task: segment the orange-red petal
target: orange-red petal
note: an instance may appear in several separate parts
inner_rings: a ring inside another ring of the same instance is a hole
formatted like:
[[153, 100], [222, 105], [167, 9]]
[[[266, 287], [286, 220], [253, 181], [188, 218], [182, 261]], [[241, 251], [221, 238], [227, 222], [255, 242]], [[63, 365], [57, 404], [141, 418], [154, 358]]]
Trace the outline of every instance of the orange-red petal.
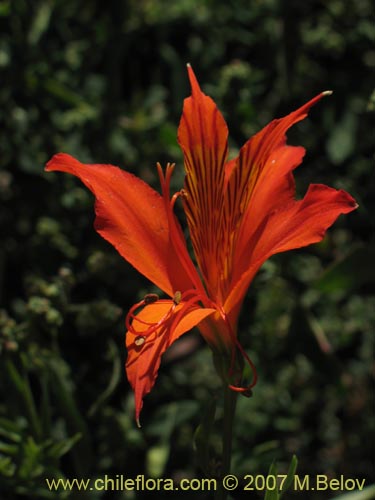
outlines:
[[347, 214], [358, 207], [355, 201], [345, 190], [337, 190], [324, 185], [316, 184], [311, 184], [303, 200], [294, 201], [270, 215], [261, 236], [256, 242], [252, 252], [254, 261], [266, 254], [273, 254], [305, 246], [321, 241], [324, 237], [326, 231], [335, 221], [340, 214]]
[[219, 278], [218, 271], [218, 242], [222, 216], [222, 208], [225, 173], [225, 166], [228, 148], [227, 140], [228, 134], [227, 126], [224, 119], [213, 100], [202, 92], [191, 67], [187, 66], [192, 90], [192, 95], [184, 101], [183, 111], [178, 131], [178, 140], [184, 154], [184, 161], [186, 174], [184, 206], [189, 227], [192, 243], [199, 267], [205, 280], [209, 292], [213, 297], [216, 292]]
[[183, 290], [191, 287], [191, 282], [181, 263], [174, 247], [170, 242], [170, 237], [165, 204], [162, 197], [154, 190], [140, 179], [129, 173], [111, 165], [84, 164], [67, 154], [61, 153], [54, 156], [47, 164], [46, 170], [51, 171], [57, 170], [67, 172], [77, 176], [92, 191], [96, 198], [95, 210], [96, 214], [95, 228], [100, 235], [112, 244], [125, 259], [144, 275], [170, 296], [177, 290]]
[[241, 249], [246, 243], [263, 219], [278, 206], [282, 206], [285, 202], [294, 197], [294, 180], [290, 172], [300, 164], [305, 152], [303, 147], [286, 146], [286, 132], [291, 126], [305, 118], [311, 106], [318, 102], [327, 93], [321, 93], [298, 109], [282, 118], [273, 120], [259, 132], [249, 139], [241, 149], [238, 157], [231, 168], [225, 196], [225, 204], [229, 206], [228, 211], [232, 220], [229, 226], [240, 228], [236, 243], [237, 249]]
[[[318, 102], [328, 92], [323, 92], [295, 111], [282, 118], [274, 120], [251, 138], [241, 149], [238, 158], [227, 170], [227, 185], [225, 206], [231, 221], [228, 225], [236, 231], [233, 256], [234, 265], [228, 290], [230, 297], [226, 302], [227, 307], [236, 302], [235, 317], [248, 285], [261, 264], [271, 255], [284, 249], [269, 248], [266, 252], [260, 241], [275, 242], [269, 233], [271, 221], [279, 225], [279, 237], [288, 236], [286, 225], [291, 223], [297, 232], [302, 231], [302, 224], [305, 216], [307, 225], [311, 224], [306, 233], [297, 241], [295, 237], [290, 238], [290, 248], [307, 245], [317, 240], [311, 237], [316, 228], [324, 233], [340, 213], [345, 213], [348, 206], [352, 210], [353, 199], [349, 196], [333, 208], [332, 201], [337, 200], [336, 191], [329, 188], [321, 198], [322, 203], [320, 204], [308, 194], [302, 205], [295, 200], [295, 185], [292, 171], [301, 163], [305, 152], [303, 147], [290, 146], [286, 144], [286, 132], [292, 125], [305, 118], [311, 106]], [[325, 214], [319, 227], [319, 217], [312, 220], [311, 206], [307, 208], [309, 200]], [[298, 221], [291, 213], [300, 208]], [[276, 219], [276, 213], [283, 214], [280, 219]], [[332, 217], [332, 221], [328, 223], [327, 216]], [[326, 208], [322, 204], [327, 203]]]
[[292, 200], [284, 206], [280, 207], [265, 218], [243, 250], [241, 257], [242, 267], [247, 269], [238, 278], [228, 298], [225, 306], [226, 310], [236, 310], [239, 306], [251, 281], [261, 265], [272, 255], [289, 250], [303, 247], [322, 240], [326, 231], [335, 221], [340, 214], [346, 214], [357, 208], [355, 200], [346, 192], [342, 190], [336, 190], [324, 185], [310, 185], [305, 197], [301, 200]]
[[[183, 301], [177, 305], [171, 300], [161, 300], [151, 304], [147, 305], [141, 310], [133, 321], [133, 326], [138, 334], [128, 331], [126, 335], [126, 345], [128, 353], [126, 368], [128, 379], [134, 391], [135, 399], [135, 414], [138, 425], [144, 396], [149, 393], [156, 381], [162, 355], [169, 346], [183, 334], [199, 324], [202, 320], [214, 312], [214, 309], [202, 308], [194, 305], [183, 311], [185, 305]], [[142, 338], [142, 333], [147, 331], [148, 326], [136, 320], [156, 324], [164, 318], [168, 313], [171, 313], [166, 322], [155, 331]]]

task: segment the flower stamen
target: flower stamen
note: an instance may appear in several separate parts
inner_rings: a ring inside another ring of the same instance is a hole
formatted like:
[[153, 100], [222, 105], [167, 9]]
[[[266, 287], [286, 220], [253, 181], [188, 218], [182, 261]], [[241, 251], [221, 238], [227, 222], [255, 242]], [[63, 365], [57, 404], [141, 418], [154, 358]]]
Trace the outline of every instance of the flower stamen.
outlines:
[[[156, 322], [145, 321], [136, 314], [139, 309], [151, 304], [155, 304], [159, 301], [160, 305], [166, 304], [166, 300], [160, 300], [158, 294], [147, 294], [143, 299], [132, 306], [127, 315], [125, 322], [127, 330], [136, 336], [134, 342], [137, 347], [141, 346], [145, 343], [146, 339], [149, 339], [151, 334], [156, 333], [161, 329], [164, 333], [168, 327], [169, 332], [173, 332], [177, 325], [188, 309], [200, 302], [206, 302], [206, 297], [196, 290], [192, 289], [184, 292], [176, 291], [173, 297], [171, 306], [167, 312]], [[135, 327], [136, 323], [146, 326], [146, 330], [139, 330]], [[179, 311], [175, 315], [176, 309], [180, 305]]]
[[171, 235], [171, 240], [180, 259], [181, 263], [194, 286], [200, 293], [204, 294], [205, 290], [203, 285], [195, 268], [187, 250], [184, 238], [180, 227], [177, 223], [173, 210], [176, 202], [179, 197], [186, 198], [187, 196], [186, 190], [182, 189], [176, 193], [170, 198], [170, 189], [171, 177], [174, 170], [175, 164], [168, 163], [164, 173], [160, 163], [157, 163], [157, 168], [166, 210], [169, 228]]
[[137, 347], [138, 347], [144, 344], [144, 343], [146, 339], [146, 337], [144, 336], [137, 336], [134, 342]]
[[143, 300], [144, 300], [145, 305], [147, 305], [156, 302], [158, 299], [159, 301], [159, 296], [157, 294], [151, 293], [150, 294], [146, 294]]
[[[258, 377], [256, 368], [253, 362], [244, 349], [238, 339], [234, 332], [226, 314], [224, 310], [220, 307], [220, 313], [222, 317], [228, 328], [229, 333], [234, 345], [232, 350], [231, 359], [231, 364], [229, 370], [228, 376], [231, 377], [235, 375], [234, 366], [235, 368], [236, 349], [238, 349], [247, 363], [250, 367], [253, 375], [251, 383], [244, 387], [236, 385], [230, 384], [228, 386], [232, 391], [238, 392], [245, 396], [250, 397], [252, 393], [251, 389], [256, 385]], [[236, 383], [240, 384], [242, 376], [242, 371], [239, 376], [239, 381]]]
[[177, 305], [181, 302], [182, 298], [182, 293], [180, 291], [176, 291], [174, 295], [173, 300], [174, 304]]

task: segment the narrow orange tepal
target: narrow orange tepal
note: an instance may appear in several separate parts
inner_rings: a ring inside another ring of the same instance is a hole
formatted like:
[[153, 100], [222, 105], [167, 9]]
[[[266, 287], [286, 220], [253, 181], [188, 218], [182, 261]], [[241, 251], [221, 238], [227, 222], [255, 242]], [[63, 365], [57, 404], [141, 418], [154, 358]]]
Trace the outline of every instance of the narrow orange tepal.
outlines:
[[[110, 165], [86, 165], [66, 154], [55, 155], [47, 165], [46, 170], [58, 170], [76, 175], [96, 196], [96, 215], [95, 228], [119, 253], [168, 297], [164, 299], [155, 294], [148, 294], [131, 308], [126, 319], [127, 375], [135, 395], [135, 416], [138, 426], [144, 397], [154, 386], [163, 353], [182, 335], [196, 326], [216, 356], [223, 359], [228, 372], [219, 374], [233, 391], [249, 396], [257, 380], [256, 370], [251, 358], [244, 350], [238, 340], [237, 323], [243, 301], [252, 280], [263, 263], [274, 254], [319, 242], [339, 215], [349, 213], [358, 207], [355, 201], [347, 192], [322, 185], [311, 185], [302, 200], [296, 200], [293, 170], [302, 163], [304, 148], [286, 145], [286, 133], [290, 127], [306, 117], [310, 107], [332, 91], [324, 91], [287, 116], [274, 120], [247, 141], [236, 158], [228, 161], [228, 129], [225, 121], [213, 100], [202, 92], [192, 68], [188, 63], [187, 69], [193, 95], [185, 99], [178, 131], [178, 140], [184, 156], [185, 184], [176, 194], [170, 194], [170, 183], [174, 165], [168, 164], [165, 171], [157, 164], [162, 191], [161, 195], [141, 180], [125, 171]], [[181, 198], [194, 254], [194, 261], [190, 256], [182, 229], [174, 213], [175, 204]], [[253, 378], [245, 385], [237, 364], [238, 356], [251, 366]]]
[[191, 87], [192, 93], [193, 96], [200, 95], [201, 91], [200, 86], [198, 82], [190, 64], [189, 62], [187, 65], [188, 75]]

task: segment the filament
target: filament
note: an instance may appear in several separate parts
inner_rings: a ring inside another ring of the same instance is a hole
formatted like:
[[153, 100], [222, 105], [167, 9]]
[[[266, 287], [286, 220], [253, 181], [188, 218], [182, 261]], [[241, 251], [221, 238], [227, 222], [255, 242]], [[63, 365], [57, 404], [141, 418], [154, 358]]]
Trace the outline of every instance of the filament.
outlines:
[[241, 393], [246, 396], [251, 396], [251, 389], [256, 385], [258, 377], [256, 368], [253, 362], [246, 352], [242, 346], [233, 330], [231, 325], [225, 312], [221, 307], [220, 312], [222, 318], [226, 324], [228, 328], [231, 339], [234, 344], [231, 355], [231, 362], [228, 375], [231, 377], [234, 375], [234, 371], [236, 354], [236, 349], [238, 349], [250, 367], [252, 371], [253, 377], [251, 383], [245, 387], [229, 384], [229, 388], [234, 391]]
[[186, 197], [186, 193], [184, 189], [182, 189], [173, 195], [170, 200], [170, 183], [175, 164], [168, 163], [164, 174], [160, 163], [157, 163], [157, 167], [163, 195], [170, 233], [171, 233], [171, 239], [181, 263], [187, 274], [197, 290], [200, 290], [201, 293], [205, 293], [203, 285], [188, 253], [180, 226], [177, 224], [173, 210], [176, 202], [179, 197]]
[[[136, 336], [135, 343], [137, 347], [142, 346], [152, 333], [157, 335], [159, 329], [169, 328], [169, 336], [174, 330], [187, 311], [195, 305], [200, 306], [200, 302], [206, 302], [207, 297], [193, 289], [184, 292], [176, 291], [173, 297], [170, 309], [156, 322], [148, 321], [140, 318], [137, 311], [150, 304], [163, 305], [168, 301], [164, 300], [159, 301], [157, 294], [148, 294], [143, 299], [132, 306], [127, 314], [125, 322], [127, 330]], [[144, 330], [139, 330], [135, 327], [137, 323], [146, 327]], [[176, 314], [176, 307], [181, 307]]]

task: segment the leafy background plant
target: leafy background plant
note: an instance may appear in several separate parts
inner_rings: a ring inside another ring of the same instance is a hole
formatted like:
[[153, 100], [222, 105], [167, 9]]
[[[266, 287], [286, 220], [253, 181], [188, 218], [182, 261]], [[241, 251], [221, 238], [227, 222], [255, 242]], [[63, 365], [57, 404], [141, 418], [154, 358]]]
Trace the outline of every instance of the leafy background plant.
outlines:
[[[281, 116], [321, 91], [331, 88], [335, 93], [312, 110], [310, 117], [289, 132], [289, 142], [306, 146], [308, 152], [303, 166], [296, 173], [298, 190], [302, 195], [310, 181], [348, 190], [361, 205], [358, 211], [340, 219], [320, 245], [274, 257], [265, 264], [251, 287], [241, 316], [241, 339], [259, 369], [260, 380], [252, 399], [240, 399], [236, 417], [233, 471], [236, 475], [266, 473], [274, 459], [280, 472], [286, 471], [293, 453], [299, 457], [298, 474], [357, 477], [373, 483], [374, 433], [372, 372], [374, 359], [373, 336], [375, 323], [374, 266], [374, 207], [373, 136], [370, 125], [375, 106], [373, 74], [375, 59], [371, 0], [288, 1], [284, 0], [136, 0], [90, 0], [0, 0], [0, 197], [1, 201], [0, 294], [0, 492], [3, 499], [85, 497], [84, 492], [48, 492], [44, 477], [95, 477], [144, 474], [157, 477], [197, 477], [201, 474], [191, 443], [205, 405], [219, 387], [208, 350], [195, 332], [185, 336], [165, 356], [155, 390], [146, 398], [141, 432], [134, 425], [132, 395], [124, 373], [124, 313], [136, 300], [154, 289], [93, 231], [93, 198], [73, 177], [43, 173], [44, 164], [54, 152], [65, 151], [84, 161], [119, 164], [157, 187], [155, 162], [176, 161], [175, 189], [183, 183], [182, 156], [175, 139], [183, 99], [189, 92], [185, 64], [191, 62], [205, 91], [215, 99], [229, 123], [233, 153], [253, 133], [275, 117]], [[149, 498], [145, 492], [89, 492], [87, 498]], [[327, 492], [288, 493], [312, 500], [327, 499]], [[248, 492], [235, 491], [233, 498], [248, 498]], [[213, 435], [210, 445], [215, 451], [220, 437]], [[189, 493], [184, 498], [202, 498], [203, 493]]]

